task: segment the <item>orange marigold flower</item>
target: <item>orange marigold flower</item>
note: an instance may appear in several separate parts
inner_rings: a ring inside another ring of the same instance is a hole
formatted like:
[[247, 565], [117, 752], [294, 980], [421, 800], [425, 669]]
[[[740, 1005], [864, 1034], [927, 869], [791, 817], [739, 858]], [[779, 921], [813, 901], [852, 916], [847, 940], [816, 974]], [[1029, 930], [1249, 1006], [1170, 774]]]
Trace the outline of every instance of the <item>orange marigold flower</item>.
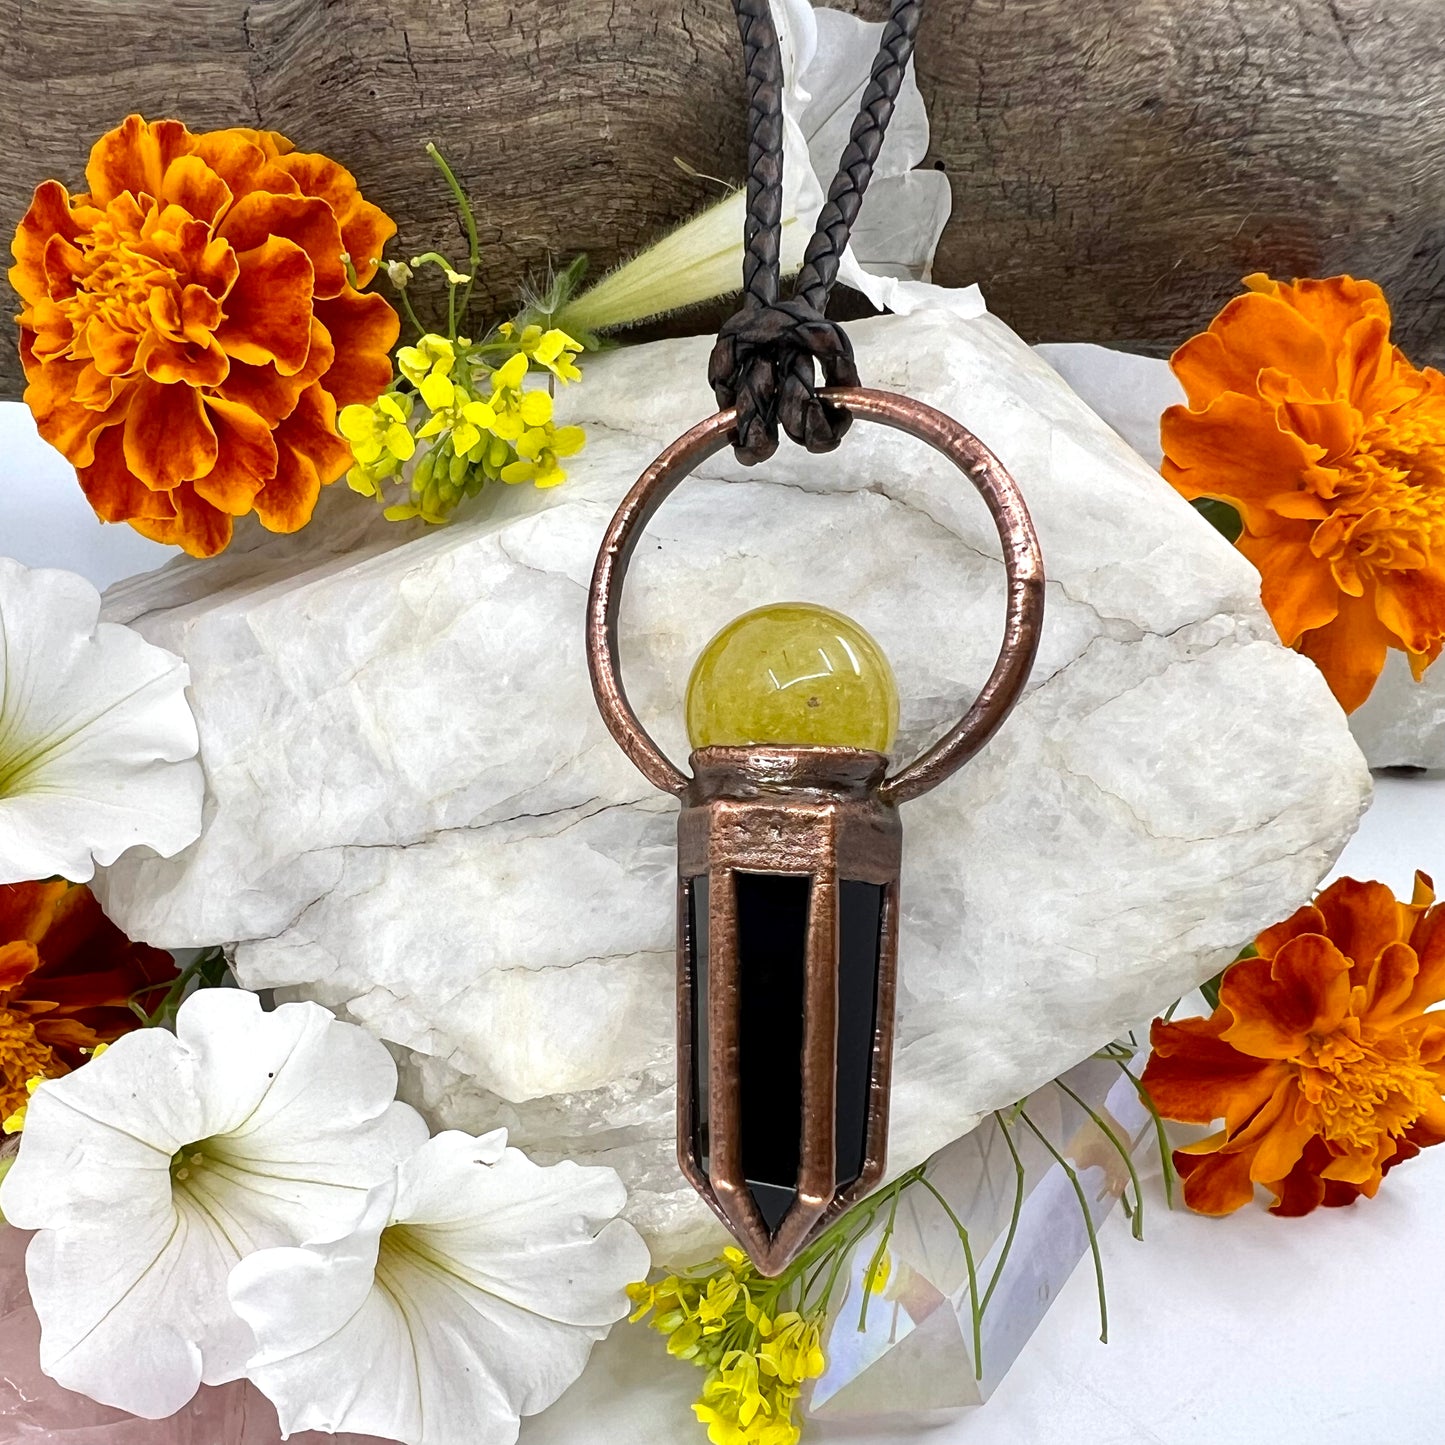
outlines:
[[1315, 660], [1344, 709], [1351, 712], [1368, 697], [1390, 647], [1406, 651], [1417, 680], [1440, 653], [1445, 634], [1445, 375], [1415, 368], [1390, 341], [1391, 313], [1379, 286], [1345, 276], [1285, 284], [1254, 274], [1244, 281], [1250, 292], [1229, 302], [1205, 331], [1180, 347], [1171, 363], [1189, 399], [1163, 417], [1164, 474], [1185, 497], [1221, 499], [1239, 511], [1243, 528], [1237, 545], [1262, 573], [1262, 599], [1283, 641]]
[[176, 967], [169, 953], [132, 942], [105, 917], [89, 888], [62, 881], [0, 885], [0, 1118], [7, 1118], [27, 1102], [26, 1080], [38, 1076], [57, 1077], [80, 1065], [95, 1046], [112, 1041], [141, 1022], [126, 1002], [138, 990], [175, 977]]
[[1375, 1194], [1387, 1170], [1445, 1137], [1445, 1012], [1426, 1012], [1445, 996], [1445, 905], [1435, 906], [1431, 880], [1417, 873], [1413, 900], [1403, 905], [1384, 884], [1340, 879], [1285, 922], [1263, 932], [1255, 942], [1258, 955], [1235, 963], [1224, 974], [1215, 1011], [1209, 1018], [1154, 1022], [1143, 1082], [1159, 1111], [1170, 1119], [1207, 1124], [1223, 1119], [1224, 1129], [1173, 1154], [1189, 1206], [1206, 1214], [1224, 1215], [1251, 1201], [1257, 1183], [1274, 1193], [1273, 1211], [1294, 1216]]
[[396, 314], [380, 295], [362, 294], [347, 276], [348, 256], [360, 286], [370, 281], [395, 224], [360, 195], [351, 173], [322, 155], [299, 153], [277, 133], [232, 128], [193, 136], [178, 120], [147, 122], [134, 114], [94, 145], [86, 171], [88, 191], [73, 197], [54, 179], [41, 184], [13, 239], [10, 281], [22, 300], [20, 344], [29, 404], [42, 435], [72, 462], [96, 514], [199, 556], [214, 555], [230, 542], [233, 519], [253, 511], [271, 531], [294, 532], [310, 519], [321, 486], [338, 479], [352, 463], [350, 449], [334, 428], [338, 406], [372, 402], [391, 380], [389, 352], [400, 330]]

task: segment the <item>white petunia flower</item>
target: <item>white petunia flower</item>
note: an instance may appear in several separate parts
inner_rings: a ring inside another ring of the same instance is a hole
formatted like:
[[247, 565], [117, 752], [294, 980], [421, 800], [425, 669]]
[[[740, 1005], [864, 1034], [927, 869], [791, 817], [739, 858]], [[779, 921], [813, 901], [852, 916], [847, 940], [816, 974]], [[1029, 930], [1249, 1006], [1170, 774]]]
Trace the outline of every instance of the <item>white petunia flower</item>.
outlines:
[[543, 1168], [506, 1144], [504, 1129], [478, 1138], [452, 1131], [436, 1136], [370, 1196], [350, 1231], [303, 1248], [262, 1251], [241, 1262], [231, 1276], [233, 1307], [253, 1330], [259, 1347], [247, 1374], [276, 1405], [283, 1431], [351, 1431], [419, 1445], [508, 1445], [517, 1438], [520, 1417], [544, 1410], [581, 1374], [593, 1345], [629, 1310], [624, 1287], [648, 1273], [649, 1254], [637, 1231], [617, 1217], [626, 1193], [614, 1170], [566, 1162]]
[[0, 558], [0, 884], [60, 875], [78, 883], [92, 879], [96, 861], [105, 866], [136, 845], [147, 845], [168, 858], [199, 836], [203, 790], [196, 726], [184, 693], [190, 675], [183, 661], [122, 625], [99, 622], [100, 594], [83, 577], [55, 569], [29, 569], [8, 558]]
[[264, 1014], [254, 994], [228, 988], [195, 993], [178, 1011], [175, 1036], [160, 1028], [137, 1029], [71, 1075], [41, 1084], [29, 1102], [18, 1158], [0, 1186], [0, 1211], [17, 1227], [38, 1231], [26, 1255], [31, 1297], [42, 1326], [41, 1367], [63, 1386], [145, 1418], [167, 1417], [191, 1399], [199, 1385], [238, 1379], [255, 1344], [228, 1304], [226, 1282], [233, 1265], [251, 1250], [298, 1242], [351, 1217], [371, 1189], [426, 1140], [426, 1125], [409, 1106], [395, 1102], [395, 1064], [383, 1044], [313, 1003], [293, 1003]]
[[[784, 275], [797, 271], [848, 138], [884, 27], [832, 9], [814, 10], [807, 0], [770, 0], [783, 61], [784, 181], [781, 258]], [[915, 169], [927, 155], [929, 128], [923, 100], [910, 65], [839, 273], [839, 281], [862, 292], [876, 307], [905, 315], [923, 305], [943, 306], [967, 317], [985, 309], [976, 287], [951, 292], [928, 284], [933, 255], [951, 209], [951, 189], [942, 171]], [[556, 324], [574, 332], [593, 332], [632, 324], [739, 290], [746, 191], [739, 189], [607, 276], [561, 309]]]

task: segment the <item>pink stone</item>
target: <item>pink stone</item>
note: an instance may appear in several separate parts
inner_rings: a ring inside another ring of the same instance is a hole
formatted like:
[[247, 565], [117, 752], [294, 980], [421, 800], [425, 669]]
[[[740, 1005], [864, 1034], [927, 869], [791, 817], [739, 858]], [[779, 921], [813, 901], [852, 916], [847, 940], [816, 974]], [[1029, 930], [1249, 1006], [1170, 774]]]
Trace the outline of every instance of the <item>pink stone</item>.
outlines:
[[[274, 1408], [249, 1382], [239, 1381], [221, 1387], [203, 1387], [189, 1406], [164, 1421], [142, 1420], [62, 1388], [42, 1373], [38, 1356], [40, 1329], [25, 1283], [23, 1260], [30, 1234], [0, 1224], [0, 1440], [6, 1445], [280, 1445], [281, 1436]], [[371, 1437], [307, 1432], [290, 1437], [294, 1445], [387, 1445]]]

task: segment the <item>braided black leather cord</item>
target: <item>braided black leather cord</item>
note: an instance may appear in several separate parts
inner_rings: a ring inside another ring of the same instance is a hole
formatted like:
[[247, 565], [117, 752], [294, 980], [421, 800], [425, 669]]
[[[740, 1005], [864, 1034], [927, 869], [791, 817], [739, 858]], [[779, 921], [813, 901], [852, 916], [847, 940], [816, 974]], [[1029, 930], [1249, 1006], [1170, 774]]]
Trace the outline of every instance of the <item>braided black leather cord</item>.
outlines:
[[913, 51], [923, 0], [895, 0], [850, 137], [809, 244], [790, 299], [781, 301], [780, 264], [782, 198], [782, 70], [780, 49], [767, 0], [734, 0], [746, 67], [749, 145], [742, 304], [722, 327], [709, 361], [709, 378], [720, 406], [739, 408], [734, 454], [748, 466], [766, 459], [776, 450], [779, 425], [797, 443], [816, 453], [835, 448], [849, 427], [849, 414], [817, 397], [817, 367], [821, 367], [825, 385], [857, 386], [859, 379], [850, 344], [842, 328], [824, 315], [842, 254], [863, 199]]

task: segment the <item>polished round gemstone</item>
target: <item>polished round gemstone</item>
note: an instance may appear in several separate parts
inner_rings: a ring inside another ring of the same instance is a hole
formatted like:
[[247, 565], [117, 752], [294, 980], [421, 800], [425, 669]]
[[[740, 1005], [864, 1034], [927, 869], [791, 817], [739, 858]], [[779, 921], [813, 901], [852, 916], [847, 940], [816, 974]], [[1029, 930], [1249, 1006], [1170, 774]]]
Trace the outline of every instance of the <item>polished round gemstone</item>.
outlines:
[[694, 748], [762, 744], [805, 746], [845, 746], [886, 753], [893, 743], [898, 724], [899, 698], [892, 670], [880, 647], [866, 631], [841, 614], [813, 603], [783, 603], [756, 609], [730, 622], [705, 647], [694, 666], [687, 690], [686, 712], [689, 737]]

